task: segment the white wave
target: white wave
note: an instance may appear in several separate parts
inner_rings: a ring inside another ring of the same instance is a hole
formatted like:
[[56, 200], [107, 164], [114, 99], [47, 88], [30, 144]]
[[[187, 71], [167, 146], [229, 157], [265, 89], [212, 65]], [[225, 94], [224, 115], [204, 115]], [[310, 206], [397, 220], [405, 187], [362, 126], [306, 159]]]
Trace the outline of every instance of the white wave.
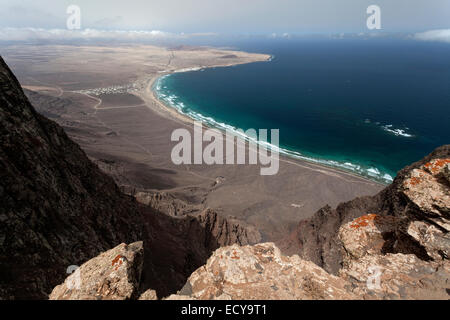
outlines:
[[[394, 128], [394, 125], [390, 124], [382, 125], [379, 121], [375, 122], [374, 121], [375, 125], [380, 127], [381, 128], [386, 132], [399, 136], [407, 138], [411, 138], [415, 136], [414, 135], [410, 133], [407, 132], [407, 130], [411, 130], [407, 127], [402, 128], [404, 129], [398, 128]], [[373, 123], [372, 119], [365, 119], [364, 122], [365, 124], [369, 125]]]
[[406, 138], [415, 137], [411, 134], [407, 133], [405, 129], [393, 128], [393, 125], [385, 125], [381, 127], [387, 132], [389, 132], [397, 136], [408, 137]]
[[178, 73], [194, 71], [201, 71], [205, 68], [203, 67], [189, 67], [191, 68], [186, 68], [175, 70], [174, 73]]
[[367, 170], [368, 175], [375, 177], [381, 176], [380, 175], [380, 171], [376, 168], [372, 168], [372, 167], [368, 169]]

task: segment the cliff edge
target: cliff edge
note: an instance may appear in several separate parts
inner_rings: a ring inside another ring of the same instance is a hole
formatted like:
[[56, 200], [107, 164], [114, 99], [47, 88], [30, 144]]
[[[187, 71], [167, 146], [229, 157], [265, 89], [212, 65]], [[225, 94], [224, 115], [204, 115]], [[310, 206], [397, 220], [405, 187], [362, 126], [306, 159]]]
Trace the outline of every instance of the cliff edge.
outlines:
[[141, 257], [142, 264], [139, 288], [129, 298], [150, 287], [157, 290], [160, 297], [175, 292], [181, 288], [190, 274], [205, 262], [212, 252], [221, 246], [235, 243], [250, 244], [259, 241], [260, 235], [256, 230], [242, 226], [238, 222], [225, 220], [211, 210], [206, 210], [197, 216], [171, 217], [151, 207], [138, 203], [135, 198], [122, 193], [112, 178], [104, 173], [89, 159], [81, 148], [69, 138], [59, 125], [36, 112], [26, 97], [18, 81], [0, 56], [0, 299], [46, 299], [54, 287], [65, 279], [77, 266], [122, 243], [134, 243], [141, 240], [143, 250], [151, 253]]
[[[329, 300], [378, 299], [448, 299], [450, 292], [449, 284], [450, 274], [449, 252], [450, 246], [449, 227], [450, 197], [450, 167], [449, 146], [443, 146], [422, 160], [402, 170], [393, 184], [374, 197], [358, 199], [342, 204], [335, 211], [328, 208], [321, 209], [309, 222], [301, 222], [298, 229], [289, 239], [291, 244], [301, 244], [299, 254], [286, 256], [272, 242], [241, 246], [236, 244], [217, 249], [205, 264], [192, 273], [181, 290], [164, 298], [170, 300], [191, 299], [196, 300], [225, 299], [229, 300], [246, 299], [325, 299]], [[50, 298], [57, 299], [71, 294], [69, 288], [63, 285], [56, 288]], [[151, 288], [140, 295], [139, 300], [154, 300], [158, 297]], [[104, 280], [94, 278], [94, 287], [101, 288]], [[107, 260], [99, 269], [110, 268], [113, 261]], [[87, 266], [82, 266], [80, 270], [87, 270]], [[86, 286], [93, 286], [87, 281]], [[93, 278], [87, 274], [87, 279]]]

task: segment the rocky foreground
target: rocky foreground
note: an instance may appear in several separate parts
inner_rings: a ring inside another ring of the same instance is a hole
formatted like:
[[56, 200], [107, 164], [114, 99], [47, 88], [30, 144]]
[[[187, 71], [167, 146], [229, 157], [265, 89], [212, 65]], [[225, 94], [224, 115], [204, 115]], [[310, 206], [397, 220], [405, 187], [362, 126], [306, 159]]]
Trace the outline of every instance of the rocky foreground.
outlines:
[[[183, 288], [177, 294], [169, 295], [166, 299], [369, 299], [448, 299], [450, 295], [450, 265], [449, 260], [450, 238], [448, 233], [450, 225], [450, 146], [445, 146], [438, 149], [425, 159], [402, 170], [394, 183], [375, 197], [355, 200], [341, 206], [335, 211], [326, 208], [320, 211], [309, 221], [301, 222], [300, 226], [308, 226], [305, 230], [315, 227], [318, 220], [328, 223], [326, 216], [334, 217], [334, 213], [339, 212], [342, 219], [367, 205], [375, 209], [341, 224], [334, 233], [326, 234], [315, 233], [316, 242], [326, 247], [314, 254], [327, 257], [323, 263], [328, 269], [337, 268], [335, 275], [309, 260], [305, 253], [301, 259], [298, 255], [286, 256], [271, 242], [245, 246], [233, 245], [217, 249], [204, 265], [191, 274]], [[50, 299], [129, 299], [134, 297], [143, 300], [157, 300], [156, 292], [150, 289], [137, 296], [144, 252], [141, 242], [128, 245], [123, 244], [83, 264], [80, 269], [80, 283], [78, 289], [73, 289], [74, 275], [69, 276], [64, 283], [56, 287], [50, 295]], [[291, 237], [300, 236], [305, 239], [312, 234], [303, 235], [298, 231]]]

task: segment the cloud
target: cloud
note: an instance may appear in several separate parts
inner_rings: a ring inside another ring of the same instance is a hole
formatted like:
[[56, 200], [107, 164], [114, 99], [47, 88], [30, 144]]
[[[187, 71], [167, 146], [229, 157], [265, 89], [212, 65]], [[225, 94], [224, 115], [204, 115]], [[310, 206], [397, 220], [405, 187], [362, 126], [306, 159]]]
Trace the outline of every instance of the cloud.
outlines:
[[0, 39], [4, 41], [37, 41], [41, 40], [50, 41], [92, 40], [105, 40], [128, 41], [139, 41], [165, 39], [173, 39], [208, 36], [213, 35], [209, 33], [202, 34], [198, 33], [195, 34], [172, 33], [156, 30], [149, 31], [139, 30], [132, 31], [116, 30], [83, 29], [81, 30], [55, 29], [29, 28], [0, 28]]
[[177, 37], [178, 35], [155, 30], [151, 31], [127, 31], [115, 30], [111, 31], [107, 30], [89, 29], [78, 30], [58, 29], [26, 28], [2, 28], [0, 31], [0, 39], [7, 41], [21, 41], [44, 40], [64, 41], [65, 40], [107, 40], [111, 39], [120, 40], [149, 40], [161, 38]]
[[441, 29], [437, 30], [432, 30], [420, 33], [418, 33], [414, 34], [413, 38], [417, 40], [428, 41], [433, 41], [446, 42], [450, 43], [450, 29]]
[[278, 33], [272, 33], [268, 35], [268, 37], [273, 39], [278, 38], [283, 38], [290, 39], [292, 35], [288, 33], [276, 34]]

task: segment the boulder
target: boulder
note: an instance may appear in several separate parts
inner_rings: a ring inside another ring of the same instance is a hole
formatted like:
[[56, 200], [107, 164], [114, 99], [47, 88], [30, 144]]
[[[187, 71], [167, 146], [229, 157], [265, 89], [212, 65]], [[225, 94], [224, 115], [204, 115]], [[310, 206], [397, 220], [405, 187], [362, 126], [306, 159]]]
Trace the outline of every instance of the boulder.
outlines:
[[216, 250], [205, 266], [199, 268], [191, 275], [183, 289], [178, 294], [201, 300], [211, 299], [224, 300], [236, 300], [243, 299], [250, 300], [259, 299], [263, 300], [274, 299], [356, 299], [355, 295], [348, 291], [349, 283], [335, 276], [331, 275], [313, 263], [301, 259], [296, 255], [289, 257], [282, 255], [279, 249], [272, 243], [263, 243], [250, 246], [243, 246], [233, 245]]
[[[123, 243], [112, 249], [105, 252], [83, 264], [77, 270], [67, 277], [64, 283], [55, 287], [49, 297], [50, 300], [123, 300], [136, 298], [137, 292], [139, 288], [140, 280], [143, 264], [144, 251], [142, 242], [136, 242], [129, 245]], [[146, 293], [145, 297], [149, 297], [151, 293]]]
[[155, 290], [148, 289], [143, 293], [140, 295], [139, 300], [158, 300], [157, 295]]

